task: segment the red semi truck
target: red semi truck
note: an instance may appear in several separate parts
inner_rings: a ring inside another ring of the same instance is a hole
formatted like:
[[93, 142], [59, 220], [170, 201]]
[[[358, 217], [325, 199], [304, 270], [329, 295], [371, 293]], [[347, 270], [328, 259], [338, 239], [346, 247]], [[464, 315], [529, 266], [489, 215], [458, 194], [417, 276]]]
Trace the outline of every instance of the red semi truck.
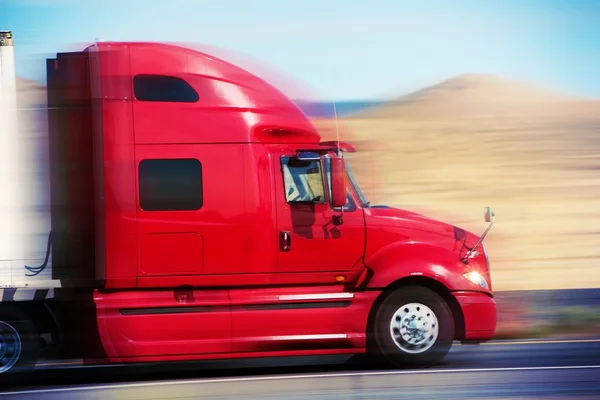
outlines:
[[[489, 262], [483, 243], [494, 214], [486, 208], [487, 231], [480, 237], [456, 227], [409, 211], [369, 204], [342, 155], [355, 148], [345, 142], [323, 142], [317, 129], [294, 102], [264, 80], [232, 64], [197, 50], [161, 43], [97, 42], [79, 52], [59, 53], [47, 62], [47, 124], [50, 227], [43, 257], [35, 267], [25, 255], [29, 236], [19, 219], [25, 214], [18, 192], [24, 164], [4, 162], [2, 228], [0, 328], [0, 372], [36, 363], [41, 344], [56, 345], [64, 356], [123, 363], [249, 357], [371, 353], [380, 355], [397, 365], [429, 366], [443, 359], [454, 341], [479, 342], [493, 338], [496, 325], [496, 305], [492, 291]], [[14, 98], [13, 38], [10, 32], [1, 33], [4, 156], [22, 154]]]

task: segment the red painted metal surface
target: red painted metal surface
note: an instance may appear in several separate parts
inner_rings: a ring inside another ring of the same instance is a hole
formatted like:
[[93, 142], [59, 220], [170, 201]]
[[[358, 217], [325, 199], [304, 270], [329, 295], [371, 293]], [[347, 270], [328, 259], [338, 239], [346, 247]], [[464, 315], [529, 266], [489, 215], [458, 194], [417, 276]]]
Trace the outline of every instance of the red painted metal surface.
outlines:
[[112, 362], [121, 362], [135, 360], [167, 360], [177, 356], [188, 356], [192, 359], [202, 355], [235, 354], [312, 351], [318, 350], [322, 352], [365, 348], [366, 342], [366, 322], [373, 303], [380, 292], [374, 291], [356, 293], [344, 292], [343, 286], [215, 290], [138, 291], [134, 292], [129, 291], [106, 294], [96, 292], [95, 300], [98, 305], [98, 325], [106, 353]]
[[[477, 285], [464, 277], [465, 273], [473, 270], [481, 273], [489, 280], [489, 271], [483, 254], [476, 258], [470, 259], [467, 266], [459, 260], [465, 253], [461, 233], [457, 233], [458, 228], [408, 211], [391, 208], [366, 208], [365, 213], [368, 238], [364, 264], [375, 273], [367, 286], [374, 288], [384, 288], [403, 277], [414, 276], [429, 278], [441, 283], [450, 290], [467, 290], [490, 293], [492, 292]], [[472, 234], [459, 230], [466, 238], [466, 244], [473, 246], [477, 238]]]
[[345, 207], [347, 199], [346, 195], [347, 191], [347, 180], [345, 162], [344, 158], [335, 158], [331, 160], [331, 204], [335, 207]]
[[[275, 221], [272, 200], [270, 167], [262, 146], [247, 145], [258, 143], [302, 143], [318, 144], [320, 135], [297, 106], [271, 85], [232, 65], [205, 54], [175, 46], [140, 43], [101, 43], [87, 49], [98, 68], [95, 78], [100, 82], [94, 95], [101, 109], [101, 122], [93, 135], [104, 151], [95, 160], [104, 183], [98, 188], [97, 211], [105, 232], [99, 232], [105, 246], [102, 269], [106, 287], [126, 289], [138, 285], [145, 287], [211, 284], [205, 278], [197, 282], [189, 276], [223, 275], [234, 273], [269, 273], [276, 268], [273, 258]], [[139, 207], [137, 166], [143, 158], [176, 158], [197, 157], [204, 163], [203, 187], [208, 194], [200, 211], [145, 212]], [[132, 91], [132, 80], [136, 74], [155, 74], [184, 78], [200, 95], [197, 103], [138, 102]], [[161, 271], [159, 254], [176, 253], [180, 261], [175, 269], [164, 264]], [[182, 235], [180, 242], [171, 235]]]
[[496, 330], [497, 318], [496, 320], [497, 310], [496, 303], [494, 299], [483, 293], [471, 292], [455, 292], [454, 295], [461, 307], [463, 313], [465, 324], [465, 340], [489, 340], [493, 338]]
[[[353, 186], [348, 188], [350, 202], [342, 213], [331, 206], [330, 181], [322, 174], [323, 197], [315, 204], [293, 205], [286, 201], [282, 156], [294, 156], [298, 150], [313, 150], [334, 158], [338, 142], [320, 143], [320, 134], [296, 105], [275, 88], [238, 67], [196, 51], [163, 44], [106, 42], [90, 47], [80, 54], [89, 55], [91, 97], [86, 123], [70, 125], [73, 138], [94, 144], [89, 153], [93, 166], [95, 225], [86, 224], [85, 229], [95, 229], [96, 278], [103, 286], [93, 297], [98, 310], [97, 323], [104, 348], [111, 361], [146, 361], [274, 355], [353, 353], [364, 351], [368, 317], [380, 292], [399, 279], [416, 276], [432, 279], [454, 292], [465, 317], [467, 338], [488, 338], [495, 329], [496, 307], [488, 292], [462, 276], [475, 269], [490, 279], [484, 254], [464, 264], [459, 260], [464, 253], [463, 240], [471, 246], [478, 238], [454, 227], [400, 209], [363, 207]], [[171, 211], [149, 211], [141, 207], [139, 165], [149, 159], [193, 159], [201, 161], [202, 205], [194, 209]], [[176, 77], [188, 83], [197, 95], [195, 102], [140, 101], [134, 93], [134, 77], [140, 74]], [[351, 144], [339, 143], [342, 151], [356, 151]], [[358, 290], [359, 283], [370, 290]], [[318, 165], [325, 170], [323, 158]]]
[[317, 349], [323, 350], [337, 348], [361, 348], [365, 347], [367, 317], [378, 292], [351, 293], [342, 291], [342, 287], [303, 287], [299, 288], [243, 289], [231, 290], [232, 312], [232, 346], [234, 352], [265, 351], [291, 351]]
[[187, 354], [229, 353], [231, 349], [230, 343], [231, 333], [228, 290], [183, 290], [177, 291], [150, 291], [134, 292], [128, 291], [113, 293], [106, 295], [95, 293], [98, 317], [98, 327], [107, 356], [112, 360], [125, 360], [131, 357], [168, 356]]
[[[277, 227], [279, 232], [289, 232], [290, 240], [290, 250], [278, 252], [277, 273], [301, 272], [305, 273], [314, 272], [318, 273], [327, 271], [344, 273], [362, 265], [360, 261], [364, 253], [365, 238], [364, 219], [362, 208], [344, 213], [344, 224], [337, 226], [333, 223], [333, 216], [340, 212], [334, 211], [326, 199], [319, 203], [308, 205], [291, 205], [286, 202], [280, 161], [280, 157], [286, 155], [293, 155], [296, 150], [292, 147], [279, 147], [270, 149], [273, 163], [272, 169], [273, 189], [275, 196], [273, 200], [276, 205], [277, 215]], [[332, 273], [331, 284], [335, 281]]]
[[[100, 71], [102, 78], [109, 76], [125, 88], [131, 88], [131, 74], [160, 74], [182, 78], [192, 86], [199, 95], [198, 102], [184, 103], [141, 102], [126, 96], [127, 91], [121, 91], [121, 100], [126, 100], [132, 104], [136, 122], [134, 129], [136, 144], [179, 143], [254, 143], [270, 142], [289, 143], [318, 143], [320, 136], [298, 106], [273, 86], [240, 68], [208, 54], [177, 46], [157, 43], [120, 43], [99, 43], [100, 57], [108, 59], [127, 57], [130, 67], [113, 64], [113, 70]], [[279, 128], [285, 128], [287, 132], [271, 131]]]

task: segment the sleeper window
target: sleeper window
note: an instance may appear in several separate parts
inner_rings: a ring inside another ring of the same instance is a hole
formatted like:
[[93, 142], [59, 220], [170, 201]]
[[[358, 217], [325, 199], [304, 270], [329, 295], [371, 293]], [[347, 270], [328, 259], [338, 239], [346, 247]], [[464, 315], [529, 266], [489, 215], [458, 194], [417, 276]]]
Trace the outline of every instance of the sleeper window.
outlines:
[[200, 162], [195, 159], [151, 159], [142, 161], [139, 165], [139, 192], [140, 206], [144, 211], [154, 211], [196, 210], [201, 208], [203, 203], [202, 176], [202, 167]]

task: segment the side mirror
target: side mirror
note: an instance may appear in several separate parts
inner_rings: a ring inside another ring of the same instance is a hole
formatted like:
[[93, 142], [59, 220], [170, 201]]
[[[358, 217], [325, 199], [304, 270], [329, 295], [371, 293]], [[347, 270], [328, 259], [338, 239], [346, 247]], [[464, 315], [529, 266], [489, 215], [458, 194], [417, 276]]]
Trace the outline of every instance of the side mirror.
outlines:
[[485, 207], [484, 209], [485, 217], [485, 221], [488, 223], [494, 222], [495, 213], [492, 211], [490, 207]]
[[331, 158], [331, 181], [332, 205], [334, 208], [343, 207], [346, 205], [347, 200], [346, 193], [346, 175], [345, 160], [342, 158]]

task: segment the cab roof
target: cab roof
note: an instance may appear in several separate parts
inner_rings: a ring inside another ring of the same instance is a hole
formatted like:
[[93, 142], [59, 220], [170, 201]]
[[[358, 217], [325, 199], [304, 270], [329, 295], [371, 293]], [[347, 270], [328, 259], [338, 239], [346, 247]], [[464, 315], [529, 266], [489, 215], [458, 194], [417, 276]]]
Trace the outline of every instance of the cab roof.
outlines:
[[166, 138], [182, 135], [184, 131], [193, 138], [193, 143], [293, 143], [318, 145], [321, 138], [319, 132], [300, 108], [282, 92], [261, 78], [233, 64], [207, 53], [178, 45], [150, 42], [110, 42], [102, 41], [89, 46], [83, 51], [90, 54], [93, 74], [92, 79], [99, 78], [102, 99], [109, 101], [132, 101], [135, 117], [166, 119], [169, 123], [156, 122], [163, 130], [160, 135]]

